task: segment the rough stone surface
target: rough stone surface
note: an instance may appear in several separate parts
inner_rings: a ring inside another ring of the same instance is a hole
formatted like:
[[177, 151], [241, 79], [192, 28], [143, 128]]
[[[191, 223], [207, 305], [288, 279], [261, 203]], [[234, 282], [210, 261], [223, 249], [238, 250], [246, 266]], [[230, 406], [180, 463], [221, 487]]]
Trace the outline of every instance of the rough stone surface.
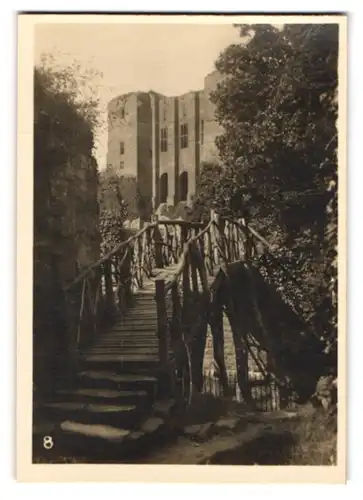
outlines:
[[[80, 271], [99, 259], [100, 255], [100, 236], [98, 226], [98, 205], [97, 196], [98, 186], [96, 161], [90, 155], [81, 154], [70, 157], [68, 161], [57, 157], [56, 153], [49, 152], [49, 164], [45, 165], [40, 155], [48, 150], [43, 146], [47, 139], [43, 139], [41, 148], [37, 147], [34, 159], [35, 180], [34, 235], [34, 348], [35, 366], [34, 381], [38, 392], [46, 392], [54, 390], [54, 380], [70, 368], [69, 353], [74, 351], [74, 346], [69, 344], [69, 337], [65, 333], [65, 318], [78, 317], [80, 311], [69, 310], [66, 315], [66, 308], [71, 309], [69, 300], [66, 306], [63, 289], [64, 285], [72, 281]], [[50, 377], [43, 374], [53, 373], [58, 376]]]
[[104, 439], [110, 441], [121, 441], [130, 434], [130, 430], [121, 429], [110, 426], [104, 425], [97, 425], [83, 424], [76, 422], [69, 421], [61, 422], [61, 429], [66, 432], [75, 434], [84, 435], [90, 437], [96, 437]]
[[202, 426], [201, 424], [197, 424], [195, 425], [191, 425], [184, 428], [184, 434], [187, 436], [196, 436], [199, 432]]
[[208, 438], [210, 435], [214, 425], [213, 422], [207, 422], [207, 423], [188, 426], [184, 428], [184, 434], [189, 437], [194, 438], [197, 440], [201, 440], [202, 441]]
[[240, 423], [240, 419], [238, 418], [225, 418], [218, 420], [215, 424], [216, 428], [221, 429], [225, 429], [232, 430], [236, 429], [239, 423]]
[[163, 419], [154, 417], [151, 417], [145, 421], [141, 427], [141, 431], [142, 431], [147, 434], [154, 432], [160, 428], [164, 423]]
[[259, 423], [283, 420], [290, 420], [298, 418], [298, 412], [289, 412], [281, 410], [280, 411], [266, 412], [245, 412], [239, 416], [243, 419], [248, 422], [254, 422]]
[[[264, 425], [255, 423], [253, 424], [248, 424], [242, 432], [223, 434], [215, 434], [200, 445], [188, 436], [181, 437], [168, 447], [157, 450], [151, 456], [144, 459], [142, 463], [190, 465], [195, 464], [204, 464], [211, 463], [215, 458], [216, 453], [221, 452], [237, 450], [245, 443], [251, 442], [260, 436], [264, 431]], [[196, 426], [188, 426], [194, 432], [197, 428], [201, 429], [201, 425]]]
[[286, 463], [285, 461], [288, 457], [293, 443], [293, 439], [290, 433], [277, 428], [255, 424], [251, 424], [245, 431], [239, 434], [233, 435], [233, 441], [226, 442], [224, 446], [212, 447], [203, 459], [199, 462], [200, 464], [229, 465], [273, 465], [277, 463]]
[[134, 431], [127, 437], [132, 440], [137, 440], [141, 438], [145, 435], [144, 432], [138, 431]]
[[167, 400], [165, 401], [159, 401], [154, 405], [154, 409], [155, 415], [165, 418], [171, 415], [173, 409], [175, 405], [175, 401], [173, 400]]
[[198, 434], [198, 438], [202, 440], [204, 440], [208, 438], [209, 437], [214, 426], [213, 422], [207, 422], [201, 426], [201, 428]]

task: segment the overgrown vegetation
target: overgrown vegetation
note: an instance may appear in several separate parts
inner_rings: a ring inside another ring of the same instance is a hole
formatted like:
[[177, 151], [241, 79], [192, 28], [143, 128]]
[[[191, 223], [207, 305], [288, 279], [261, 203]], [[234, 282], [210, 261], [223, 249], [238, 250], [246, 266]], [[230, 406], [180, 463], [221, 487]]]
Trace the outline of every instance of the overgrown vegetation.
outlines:
[[112, 166], [108, 166], [104, 171], [100, 172], [99, 200], [100, 206], [100, 227], [102, 239], [102, 250], [103, 254], [107, 253], [125, 239], [126, 235], [124, 225], [126, 220], [135, 220], [139, 215], [139, 196], [136, 178], [123, 176]]
[[97, 165], [94, 156], [94, 131], [99, 126], [98, 99], [90, 82], [95, 73], [83, 70], [77, 63], [68, 67], [58, 67], [51, 58], [44, 58], [34, 71], [34, 323], [33, 331], [35, 364], [34, 368], [35, 396], [44, 390], [51, 391], [52, 385], [68, 364], [67, 354], [69, 348], [66, 330], [67, 326], [64, 305], [63, 285], [73, 279], [81, 267], [88, 265], [99, 258], [100, 244], [98, 225], [98, 203], [97, 199], [98, 183]]
[[206, 165], [202, 172], [195, 209], [199, 217], [214, 208], [223, 214], [246, 217], [274, 246], [274, 254], [287, 270], [288, 276], [275, 267], [272, 280], [278, 287], [294, 278], [295, 286], [290, 291], [292, 297], [334, 358], [336, 347], [336, 257], [337, 231], [337, 81], [338, 27], [334, 25], [285, 25], [280, 29], [270, 25], [238, 25], [243, 43], [229, 46], [220, 56], [215, 65], [223, 79], [211, 97], [217, 108], [217, 118], [225, 132], [216, 140], [222, 165]]
[[337, 458], [337, 439], [336, 416], [330, 413], [321, 411], [318, 411], [305, 418], [300, 419], [298, 422], [291, 425], [291, 432], [294, 437], [294, 446], [293, 444], [289, 465], [335, 465]]
[[106, 254], [110, 251], [125, 238], [124, 231], [124, 222], [127, 218], [128, 212], [126, 204], [121, 195], [120, 186], [120, 182], [118, 174], [108, 169], [100, 173], [99, 202], [100, 200], [100, 228], [102, 240], [102, 253]]

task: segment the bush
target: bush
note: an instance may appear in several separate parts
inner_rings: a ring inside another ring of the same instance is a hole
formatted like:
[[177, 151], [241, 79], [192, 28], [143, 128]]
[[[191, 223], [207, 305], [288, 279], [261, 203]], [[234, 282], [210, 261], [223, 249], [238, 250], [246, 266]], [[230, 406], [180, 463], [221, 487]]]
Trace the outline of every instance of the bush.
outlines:
[[290, 465], [336, 465], [337, 443], [337, 422], [336, 415], [326, 412], [318, 410], [295, 424], [292, 429], [292, 433], [295, 438], [295, 443], [292, 450]]

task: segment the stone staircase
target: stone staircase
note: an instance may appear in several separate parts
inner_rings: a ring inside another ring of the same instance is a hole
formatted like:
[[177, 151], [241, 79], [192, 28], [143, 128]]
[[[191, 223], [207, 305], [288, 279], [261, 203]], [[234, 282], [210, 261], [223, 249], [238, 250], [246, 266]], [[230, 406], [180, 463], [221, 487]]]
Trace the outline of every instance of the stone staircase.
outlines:
[[99, 371], [90, 369], [78, 373], [76, 388], [59, 391], [51, 402], [43, 405], [43, 417], [54, 424], [52, 430], [49, 434], [55, 444], [55, 449], [52, 454], [56, 462], [56, 447], [59, 455], [77, 458], [85, 457], [87, 462], [126, 461], [144, 453], [154, 444], [158, 444], [173, 431], [172, 414], [175, 407], [173, 400], [158, 399], [158, 378], [140, 373], [117, 373], [110, 371]]
[[[165, 269], [155, 269], [153, 278], [146, 281], [142, 289], [135, 294], [133, 305], [116, 321], [111, 329], [103, 333], [92, 347], [83, 353], [80, 358], [80, 368], [70, 388], [58, 391], [53, 399], [42, 406], [42, 419], [52, 423], [52, 429], [46, 435], [51, 436], [56, 446], [45, 454], [45, 459], [57, 462], [59, 455], [76, 458], [80, 462], [126, 462], [145, 453], [155, 444], [159, 446], [163, 439], [169, 439], [176, 429], [178, 408], [172, 400], [166, 399], [164, 377], [160, 367], [157, 331], [157, 316], [155, 298], [155, 278], [166, 278], [175, 272], [175, 264]], [[34, 437], [34, 447], [41, 450], [45, 432], [40, 430]], [[171, 314], [171, 308], [167, 303], [167, 314]]]
[[[136, 455], [144, 453], [153, 443], [158, 444], [173, 431], [172, 415], [175, 410], [174, 402], [163, 396], [163, 375], [160, 370], [157, 335], [157, 325], [153, 282], [137, 295], [134, 305], [126, 313], [109, 331], [104, 333], [90, 349], [82, 354], [80, 361], [80, 368], [70, 388], [58, 391], [54, 398], [42, 406], [42, 419], [54, 423], [50, 435], [54, 442], [60, 443], [60, 453], [67, 456], [78, 457], [97, 462], [125, 461]], [[33, 440], [40, 446], [44, 432]]]

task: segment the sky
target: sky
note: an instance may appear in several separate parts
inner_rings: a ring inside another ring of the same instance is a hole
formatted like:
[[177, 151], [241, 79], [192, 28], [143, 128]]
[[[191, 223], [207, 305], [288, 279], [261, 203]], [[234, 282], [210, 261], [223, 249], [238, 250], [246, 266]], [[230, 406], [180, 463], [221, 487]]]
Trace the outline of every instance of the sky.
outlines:
[[96, 155], [100, 169], [105, 168], [107, 148], [106, 111], [108, 101], [114, 97], [127, 92], [153, 90], [166, 95], [176, 95], [203, 88], [204, 76], [214, 70], [214, 63], [221, 51], [230, 44], [240, 42], [238, 30], [231, 25], [163, 24], [38, 24], [35, 33], [35, 60], [37, 64], [42, 54], [54, 54], [58, 65], [67, 65], [77, 61], [84, 69], [93, 69], [103, 74], [101, 82], [96, 83], [101, 103], [103, 127], [96, 135]]

